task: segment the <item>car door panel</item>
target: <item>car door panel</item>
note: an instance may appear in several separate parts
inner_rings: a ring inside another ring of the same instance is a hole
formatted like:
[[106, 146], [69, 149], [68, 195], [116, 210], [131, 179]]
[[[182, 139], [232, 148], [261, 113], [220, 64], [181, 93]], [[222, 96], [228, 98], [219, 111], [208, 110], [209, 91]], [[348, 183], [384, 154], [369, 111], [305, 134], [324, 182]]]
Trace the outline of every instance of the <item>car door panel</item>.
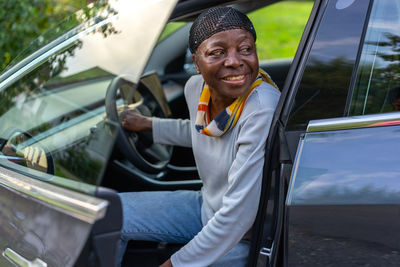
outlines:
[[332, 258], [340, 266], [349, 266], [371, 264], [375, 266], [398, 266], [400, 262], [400, 219], [399, 215], [400, 201], [400, 166], [398, 158], [400, 147], [400, 139], [399, 112], [385, 115], [376, 115], [326, 120], [311, 122], [306, 133], [300, 141], [292, 173], [289, 190], [286, 201], [286, 246], [288, 253], [286, 260], [289, 266], [320, 266], [332, 263]]
[[94, 222], [104, 216], [107, 205], [106, 201], [57, 187], [53, 185], [15, 173], [0, 167], [0, 224], [0, 244], [3, 257], [2, 260], [7, 259], [10, 266], [31, 266], [24, 264], [35, 263], [39, 266], [73, 266], [83, 247], [88, 237]]

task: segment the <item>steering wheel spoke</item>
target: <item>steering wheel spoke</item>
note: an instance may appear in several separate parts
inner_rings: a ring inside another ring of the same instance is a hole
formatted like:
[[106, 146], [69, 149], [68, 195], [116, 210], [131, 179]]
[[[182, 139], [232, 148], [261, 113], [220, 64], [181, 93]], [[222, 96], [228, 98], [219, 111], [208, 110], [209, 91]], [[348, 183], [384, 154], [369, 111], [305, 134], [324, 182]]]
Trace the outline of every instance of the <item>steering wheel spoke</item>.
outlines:
[[129, 132], [125, 130], [124, 131], [126, 134], [130, 144], [133, 146], [137, 146], [137, 144], [139, 140], [139, 138], [137, 134], [133, 132]]

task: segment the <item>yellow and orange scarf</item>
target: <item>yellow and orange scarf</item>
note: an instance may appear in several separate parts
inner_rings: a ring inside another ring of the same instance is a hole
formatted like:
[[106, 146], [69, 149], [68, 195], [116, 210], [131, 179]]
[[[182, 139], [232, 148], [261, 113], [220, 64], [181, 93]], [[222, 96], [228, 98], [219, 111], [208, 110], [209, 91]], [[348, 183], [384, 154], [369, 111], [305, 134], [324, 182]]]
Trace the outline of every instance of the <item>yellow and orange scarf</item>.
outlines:
[[198, 108], [195, 124], [196, 130], [201, 133], [206, 135], [215, 137], [220, 136], [234, 127], [239, 119], [243, 109], [246, 101], [248, 97], [254, 89], [260, 85], [263, 81], [268, 83], [278, 89], [277, 85], [273, 82], [269, 75], [263, 70], [259, 69], [258, 75], [256, 79], [252, 84], [247, 92], [238, 98], [229, 106], [219, 114], [215, 117], [213, 121], [209, 122], [207, 118], [209, 117], [207, 113], [209, 109], [208, 107], [210, 100], [210, 96], [211, 96], [209, 88], [207, 84], [204, 85], [200, 98]]

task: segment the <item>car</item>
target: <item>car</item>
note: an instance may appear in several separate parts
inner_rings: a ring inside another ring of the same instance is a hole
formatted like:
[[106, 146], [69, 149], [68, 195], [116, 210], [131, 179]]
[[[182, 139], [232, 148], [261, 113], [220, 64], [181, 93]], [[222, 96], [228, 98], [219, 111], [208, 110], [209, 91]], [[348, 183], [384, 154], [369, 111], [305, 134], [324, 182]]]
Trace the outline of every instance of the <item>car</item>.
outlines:
[[[148, 1], [110, 0], [91, 5], [41, 37], [19, 56], [0, 76], [0, 247], [2, 254], [0, 266], [117, 266], [123, 214], [118, 192], [154, 190], [199, 190], [201, 186], [191, 149], [153, 144], [151, 132], [131, 133], [121, 129], [118, 113], [125, 108], [136, 108], [146, 115], [160, 117], [189, 118], [183, 94], [184, 85], [194, 70], [187, 44], [188, 32], [194, 18], [204, 10], [217, 5], [230, 5], [246, 13], [283, 2], [272, 0], [170, 0]], [[281, 89], [281, 95], [267, 140], [260, 203], [253, 207], [259, 211], [253, 227], [248, 266], [400, 266], [400, 114], [399, 110], [400, 92], [400, 0], [315, 0], [296, 52], [292, 58], [259, 62]], [[183, 244], [131, 241], [122, 264], [140, 266], [158, 266]], [[256, 27], [258, 36], [271, 34]]]

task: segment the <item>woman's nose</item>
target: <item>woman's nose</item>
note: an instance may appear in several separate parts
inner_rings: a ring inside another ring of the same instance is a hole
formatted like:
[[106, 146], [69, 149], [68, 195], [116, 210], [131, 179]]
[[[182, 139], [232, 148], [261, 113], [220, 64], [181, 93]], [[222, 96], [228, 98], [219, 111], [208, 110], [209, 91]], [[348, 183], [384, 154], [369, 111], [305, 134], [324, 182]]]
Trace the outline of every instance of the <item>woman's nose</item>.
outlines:
[[236, 51], [234, 52], [230, 52], [228, 53], [224, 63], [226, 64], [223, 64], [227, 67], [233, 67], [235, 68], [240, 66], [241, 65], [241, 61], [240, 56]]

